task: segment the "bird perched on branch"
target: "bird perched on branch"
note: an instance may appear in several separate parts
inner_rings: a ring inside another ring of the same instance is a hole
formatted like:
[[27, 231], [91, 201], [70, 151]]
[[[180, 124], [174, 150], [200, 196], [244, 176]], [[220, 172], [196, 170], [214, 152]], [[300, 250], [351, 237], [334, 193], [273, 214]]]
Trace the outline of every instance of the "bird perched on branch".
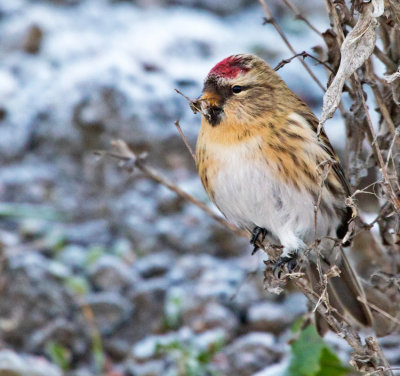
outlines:
[[[341, 239], [345, 237], [353, 211], [345, 205], [345, 199], [350, 193], [341, 165], [324, 132], [317, 134], [318, 120], [308, 106], [293, 93], [275, 71], [261, 59], [253, 55], [241, 54], [228, 57], [212, 68], [205, 80], [203, 94], [196, 103], [202, 115], [202, 123], [196, 146], [196, 158], [199, 175], [210, 198], [230, 222], [253, 233], [252, 242], [255, 246], [266, 237], [271, 243], [281, 245], [284, 250], [273, 266], [276, 272], [286, 267], [289, 271], [295, 268], [299, 254], [304, 252], [315, 240], [327, 237]], [[368, 306], [356, 299], [365, 297], [361, 285], [340, 247], [338, 252], [333, 252], [333, 246], [323, 249], [320, 255], [320, 264], [324, 273], [335, 264], [340, 270], [340, 275], [329, 279], [328, 290], [330, 302], [341, 316], [347, 312], [361, 324], [367, 326], [371, 325], [372, 319]], [[319, 281], [316, 256], [309, 256], [308, 274], [311, 281], [316, 285]]]

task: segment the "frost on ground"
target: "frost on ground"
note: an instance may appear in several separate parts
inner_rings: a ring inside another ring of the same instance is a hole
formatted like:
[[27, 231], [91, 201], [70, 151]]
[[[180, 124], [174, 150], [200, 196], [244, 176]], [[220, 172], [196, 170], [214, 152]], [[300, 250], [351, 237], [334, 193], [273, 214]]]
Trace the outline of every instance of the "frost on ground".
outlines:
[[[131, 176], [117, 168], [115, 161], [95, 159], [92, 151], [108, 148], [112, 139], [121, 137], [137, 151], [148, 151], [150, 162], [198, 199], [206, 199], [191, 159], [172, 124], [178, 118], [190, 142], [194, 144], [200, 120], [192, 114], [183, 98], [173, 92], [176, 87], [192, 98], [200, 94], [202, 81], [210, 68], [224, 56], [241, 52], [257, 53], [273, 65], [290, 55], [270, 27], [262, 25], [263, 12], [248, 1], [206, 1], [156, 1], [0, 0], [0, 249], [1, 257], [0, 344], [0, 371], [25, 375], [92, 375], [104, 370], [110, 375], [176, 375], [186, 366], [201, 376], [214, 369], [222, 375], [277, 375], [287, 364], [290, 326], [306, 309], [303, 297], [294, 293], [278, 298], [264, 293], [262, 283], [262, 256], [249, 257], [250, 247], [219, 226], [197, 209], [136, 173]], [[294, 61], [280, 71], [293, 89], [312, 105], [320, 106], [323, 95]], [[281, 21], [298, 51], [309, 49], [320, 41], [297, 21], [283, 17]], [[315, 23], [324, 28], [324, 19], [319, 20], [318, 11]], [[315, 66], [316, 74], [323, 76], [323, 71]]]

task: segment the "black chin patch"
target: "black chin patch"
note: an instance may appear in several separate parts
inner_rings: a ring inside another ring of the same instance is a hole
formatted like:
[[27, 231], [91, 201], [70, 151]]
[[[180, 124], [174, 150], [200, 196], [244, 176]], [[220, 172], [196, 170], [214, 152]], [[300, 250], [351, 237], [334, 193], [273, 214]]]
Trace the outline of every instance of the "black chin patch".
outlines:
[[223, 109], [221, 107], [213, 106], [214, 107], [209, 107], [206, 118], [207, 118], [208, 122], [213, 126], [217, 126], [222, 120], [224, 113]]

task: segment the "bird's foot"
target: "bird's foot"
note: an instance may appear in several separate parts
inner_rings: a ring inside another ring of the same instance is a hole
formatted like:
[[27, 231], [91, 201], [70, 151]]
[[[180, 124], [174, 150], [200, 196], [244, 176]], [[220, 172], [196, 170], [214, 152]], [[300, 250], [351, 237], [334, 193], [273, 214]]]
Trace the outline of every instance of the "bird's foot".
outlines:
[[296, 269], [298, 262], [298, 252], [294, 251], [285, 256], [280, 257], [274, 264], [272, 270], [275, 277], [276, 278], [281, 279], [283, 273], [291, 273]]
[[251, 243], [254, 247], [252, 254], [253, 255], [256, 253], [259, 248], [257, 244], [258, 242], [262, 243], [268, 233], [268, 231], [264, 228], [262, 228], [258, 226], [256, 226], [253, 230], [251, 239], [250, 240], [250, 245]]

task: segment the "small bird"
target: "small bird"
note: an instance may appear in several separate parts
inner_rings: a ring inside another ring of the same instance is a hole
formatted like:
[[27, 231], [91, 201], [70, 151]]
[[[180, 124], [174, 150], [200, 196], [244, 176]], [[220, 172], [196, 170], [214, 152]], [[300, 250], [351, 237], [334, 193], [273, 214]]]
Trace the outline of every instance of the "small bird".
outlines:
[[[344, 202], [350, 191], [342, 167], [325, 133], [317, 134], [318, 120], [309, 107], [291, 91], [275, 71], [259, 57], [247, 54], [229, 56], [212, 68], [205, 80], [202, 96], [197, 101], [202, 117], [201, 129], [198, 136], [196, 148], [196, 160], [199, 176], [209, 197], [229, 221], [253, 234], [251, 242], [255, 245], [266, 238], [272, 243], [283, 247], [282, 254], [275, 264], [277, 270], [287, 267], [289, 271], [295, 269], [297, 256], [304, 251], [317, 239], [330, 238], [343, 239], [347, 233], [353, 211]], [[325, 273], [334, 264], [340, 269], [340, 277], [329, 278], [328, 291], [330, 302], [340, 315], [347, 313], [363, 326], [369, 326], [373, 323], [369, 307], [356, 298], [365, 296], [360, 283], [341, 248], [335, 253], [332, 244], [320, 252], [320, 261]], [[316, 257], [309, 256], [308, 277], [315, 286], [319, 280]], [[322, 334], [327, 330], [326, 324], [317, 318], [317, 326]], [[315, 216], [315, 204], [318, 208]]]

